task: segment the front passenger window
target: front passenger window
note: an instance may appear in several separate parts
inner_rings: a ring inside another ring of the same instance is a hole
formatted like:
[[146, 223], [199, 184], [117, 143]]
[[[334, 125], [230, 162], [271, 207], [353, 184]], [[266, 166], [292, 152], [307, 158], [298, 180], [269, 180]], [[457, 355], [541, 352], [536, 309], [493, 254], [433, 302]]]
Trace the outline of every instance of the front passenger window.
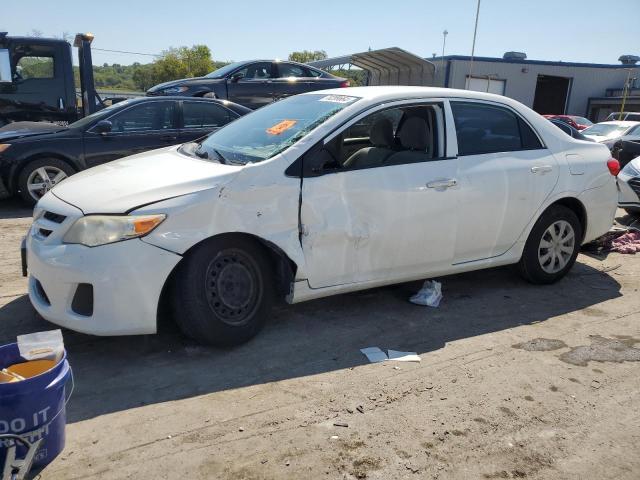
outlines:
[[442, 108], [438, 105], [421, 105], [388, 109], [370, 115], [352, 125], [331, 141], [325, 147], [336, 160], [335, 164], [330, 167], [334, 169], [354, 170], [428, 161], [437, 157], [437, 131], [438, 119], [442, 117]]
[[112, 123], [112, 132], [147, 132], [172, 129], [176, 128], [174, 121], [174, 105], [169, 102], [153, 102], [134, 106], [115, 116], [109, 119]]

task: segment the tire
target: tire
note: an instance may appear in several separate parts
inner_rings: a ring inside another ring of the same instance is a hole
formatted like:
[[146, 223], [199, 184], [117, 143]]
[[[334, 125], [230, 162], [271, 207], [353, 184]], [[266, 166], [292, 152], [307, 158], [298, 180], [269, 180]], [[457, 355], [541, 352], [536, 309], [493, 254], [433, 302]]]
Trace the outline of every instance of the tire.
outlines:
[[176, 322], [185, 335], [200, 343], [221, 346], [229, 346], [241, 344], [249, 340], [261, 330], [270, 312], [274, 297], [274, 279], [273, 270], [266, 252], [260, 244], [250, 239], [241, 237], [225, 237], [208, 241], [197, 247], [183, 260], [176, 272], [173, 299], [173, 315]]
[[[17, 183], [18, 191], [23, 200], [30, 205], [34, 205], [48, 190], [76, 172], [69, 164], [62, 160], [55, 158], [42, 158], [30, 162], [22, 168], [18, 176]], [[42, 189], [35, 190], [29, 186], [43, 185]], [[43, 182], [42, 175], [46, 173], [47, 177]]]
[[[535, 284], [551, 284], [559, 280], [571, 269], [578, 255], [583, 234], [581, 224], [575, 213], [567, 207], [560, 205], [554, 205], [544, 212], [537, 221], [530, 233], [524, 248], [522, 256], [517, 266], [520, 274], [526, 280]], [[558, 245], [554, 248], [544, 248], [543, 244]], [[557, 240], [552, 237], [555, 233]]]
[[624, 208], [625, 212], [629, 215], [635, 217], [640, 217], [640, 209], [636, 208]]

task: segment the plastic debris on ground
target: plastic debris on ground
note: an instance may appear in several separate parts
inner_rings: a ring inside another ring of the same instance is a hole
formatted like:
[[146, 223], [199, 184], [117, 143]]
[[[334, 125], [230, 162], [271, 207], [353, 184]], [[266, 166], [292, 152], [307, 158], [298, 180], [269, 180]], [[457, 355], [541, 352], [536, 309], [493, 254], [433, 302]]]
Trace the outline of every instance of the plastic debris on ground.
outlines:
[[442, 298], [441, 283], [434, 280], [426, 280], [423, 284], [422, 288], [408, 300], [412, 303], [419, 305], [433, 307], [438, 307]]
[[388, 359], [388, 358], [384, 351], [377, 347], [368, 347], [360, 350], [368, 359], [371, 363], [375, 363], [384, 361]]
[[404, 362], [420, 362], [421, 360], [420, 356], [418, 356], [416, 352], [405, 352], [392, 350], [388, 350], [388, 356], [389, 360]]
[[368, 359], [372, 363], [382, 362], [388, 360], [407, 362], [420, 362], [421, 359], [416, 352], [407, 352], [391, 350], [388, 350], [388, 355], [378, 347], [368, 347], [360, 350]]

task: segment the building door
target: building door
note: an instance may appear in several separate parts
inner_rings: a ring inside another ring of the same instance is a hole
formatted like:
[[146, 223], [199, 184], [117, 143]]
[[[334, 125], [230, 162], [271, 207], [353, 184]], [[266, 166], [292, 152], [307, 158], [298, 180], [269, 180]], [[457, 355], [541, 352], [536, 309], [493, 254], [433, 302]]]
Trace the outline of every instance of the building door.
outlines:
[[533, 106], [533, 110], [541, 114], [565, 114], [566, 110], [571, 82], [571, 78], [543, 75], [538, 75]]

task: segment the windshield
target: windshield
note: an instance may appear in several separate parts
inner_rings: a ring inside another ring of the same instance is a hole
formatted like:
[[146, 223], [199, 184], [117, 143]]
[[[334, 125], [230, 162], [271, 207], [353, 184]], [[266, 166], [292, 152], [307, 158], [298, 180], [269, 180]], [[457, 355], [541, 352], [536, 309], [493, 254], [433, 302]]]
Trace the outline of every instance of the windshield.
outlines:
[[620, 125], [612, 124], [604, 124], [596, 124], [582, 131], [583, 135], [588, 135], [610, 137], [614, 137], [619, 136], [629, 128], [629, 126]]
[[114, 104], [110, 106], [98, 111], [79, 120], [70, 124], [68, 128], [78, 128], [82, 129], [94, 122], [109, 115], [119, 108], [128, 105], [133, 101], [129, 99]]
[[[270, 158], [285, 150], [336, 113], [356, 101], [358, 97], [339, 95], [306, 94], [291, 97], [266, 106], [236, 120], [205, 138], [194, 153], [201, 158], [218, 160], [223, 163], [242, 164], [259, 162]], [[182, 152], [190, 155], [193, 150], [189, 148], [182, 148]]]
[[225, 77], [234, 70], [246, 64], [246, 62], [236, 62], [224, 66], [204, 76], [207, 78], [223, 78]]

